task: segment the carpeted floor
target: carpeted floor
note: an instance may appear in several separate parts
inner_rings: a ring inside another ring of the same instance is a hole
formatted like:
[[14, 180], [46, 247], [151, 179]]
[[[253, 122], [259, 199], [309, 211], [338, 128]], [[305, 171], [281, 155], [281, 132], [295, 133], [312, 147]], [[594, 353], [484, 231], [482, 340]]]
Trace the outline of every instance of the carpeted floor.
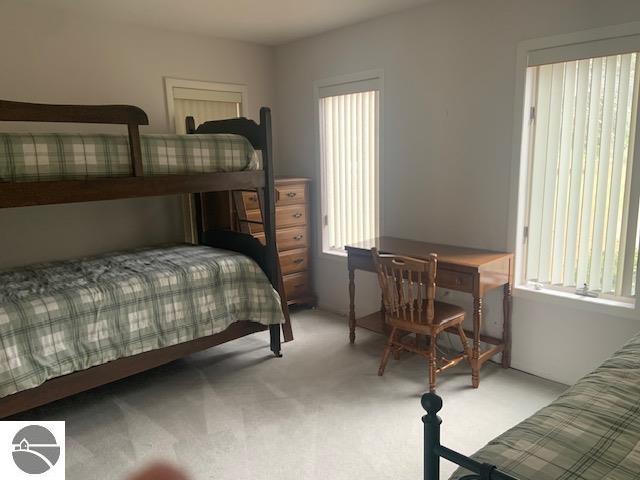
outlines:
[[[273, 358], [268, 348], [268, 333], [241, 339], [154, 370], [32, 411], [23, 418], [67, 421], [67, 479], [72, 480], [123, 480], [129, 471], [155, 458], [181, 464], [195, 480], [321, 480], [422, 479], [422, 431], [420, 397], [426, 387], [427, 372], [423, 359], [406, 354], [398, 361], [392, 359], [383, 378], [376, 375], [384, 338], [360, 329], [355, 347], [348, 343], [345, 319], [320, 311], [302, 311], [294, 315], [295, 342], [284, 345], [284, 359]], [[481, 372], [480, 389], [470, 389], [470, 373], [464, 364], [448, 371], [439, 378], [438, 392], [444, 399], [442, 439], [447, 446], [469, 454], [555, 398], [565, 386], [512, 370], [504, 370], [490, 363]], [[444, 463], [442, 478], [453, 471], [453, 465]]]

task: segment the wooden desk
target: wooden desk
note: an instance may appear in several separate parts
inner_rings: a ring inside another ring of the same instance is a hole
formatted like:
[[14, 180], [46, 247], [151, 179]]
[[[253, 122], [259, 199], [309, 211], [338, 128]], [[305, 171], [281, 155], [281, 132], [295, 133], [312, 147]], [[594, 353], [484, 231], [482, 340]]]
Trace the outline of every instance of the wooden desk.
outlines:
[[[355, 270], [375, 271], [370, 249], [375, 246], [380, 252], [422, 258], [431, 253], [438, 254], [438, 265], [436, 279], [437, 286], [448, 289], [469, 293], [473, 296], [473, 332], [466, 332], [472, 339], [472, 383], [475, 388], [479, 383], [479, 370], [482, 364], [498, 353], [502, 353], [502, 366], [509, 369], [511, 362], [511, 328], [513, 265], [513, 254], [493, 251], [414, 241], [391, 237], [380, 237], [346, 246], [348, 257], [350, 307], [349, 320], [350, 342], [354, 344], [356, 325], [380, 332], [384, 332], [384, 314], [380, 312], [355, 320]], [[503, 287], [503, 331], [501, 339], [480, 334], [483, 312], [483, 298], [487, 291]], [[491, 345], [488, 349], [480, 351], [481, 342]]]

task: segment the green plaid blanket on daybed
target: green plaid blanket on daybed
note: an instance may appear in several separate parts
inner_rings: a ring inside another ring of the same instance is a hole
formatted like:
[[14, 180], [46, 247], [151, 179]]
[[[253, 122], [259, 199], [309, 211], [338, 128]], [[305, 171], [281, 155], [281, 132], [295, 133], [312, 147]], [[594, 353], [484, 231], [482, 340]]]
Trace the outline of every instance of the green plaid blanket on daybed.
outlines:
[[[523, 480], [627, 480], [640, 478], [640, 333], [593, 372], [583, 378], [551, 404], [492, 441], [473, 456], [476, 460], [497, 465], [502, 471]], [[459, 469], [451, 478], [459, 479], [466, 471]]]
[[178, 245], [121, 252], [76, 260], [36, 265], [0, 272], [0, 397], [40, 385], [48, 379], [91, 367], [116, 359], [210, 335], [222, 331], [236, 320], [252, 320], [266, 325], [283, 323], [279, 297], [258, 265], [248, 257], [229, 251], [202, 246]]
[[[38, 181], [127, 176], [132, 174], [128, 139], [128, 135], [100, 134], [0, 134], [0, 181]], [[250, 142], [244, 137], [232, 134], [180, 135], [151, 134], [141, 136], [141, 144], [144, 175], [189, 174], [254, 170], [258, 168], [258, 157]]]

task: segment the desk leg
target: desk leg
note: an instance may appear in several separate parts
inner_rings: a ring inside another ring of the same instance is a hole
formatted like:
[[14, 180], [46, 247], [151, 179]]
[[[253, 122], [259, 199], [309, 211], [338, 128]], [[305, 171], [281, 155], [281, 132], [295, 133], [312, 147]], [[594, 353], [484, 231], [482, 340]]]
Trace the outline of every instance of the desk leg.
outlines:
[[511, 349], [512, 337], [511, 332], [512, 308], [512, 288], [511, 283], [504, 284], [503, 303], [503, 336], [504, 350], [502, 356], [502, 368], [510, 368], [511, 364]]
[[355, 344], [355, 330], [356, 326], [355, 305], [355, 272], [353, 268], [349, 267], [348, 271], [349, 273], [349, 339], [351, 344]]
[[473, 334], [472, 357], [471, 361], [472, 373], [472, 384], [473, 388], [478, 388], [479, 384], [479, 372], [480, 366], [479, 362], [480, 340], [480, 334], [482, 323], [482, 309], [483, 299], [480, 297], [474, 296], [473, 309]]

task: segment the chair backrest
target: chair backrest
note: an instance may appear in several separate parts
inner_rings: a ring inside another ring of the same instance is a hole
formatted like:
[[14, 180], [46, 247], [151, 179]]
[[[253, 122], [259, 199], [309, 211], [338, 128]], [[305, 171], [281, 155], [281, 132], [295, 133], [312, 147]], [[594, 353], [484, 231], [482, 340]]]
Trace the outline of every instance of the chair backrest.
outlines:
[[437, 265], [437, 254], [430, 254], [426, 260], [394, 255], [381, 254], [373, 247], [372, 254], [377, 272], [379, 282], [382, 292], [385, 314], [390, 317], [421, 324], [432, 324], [434, 316], [435, 282]]

